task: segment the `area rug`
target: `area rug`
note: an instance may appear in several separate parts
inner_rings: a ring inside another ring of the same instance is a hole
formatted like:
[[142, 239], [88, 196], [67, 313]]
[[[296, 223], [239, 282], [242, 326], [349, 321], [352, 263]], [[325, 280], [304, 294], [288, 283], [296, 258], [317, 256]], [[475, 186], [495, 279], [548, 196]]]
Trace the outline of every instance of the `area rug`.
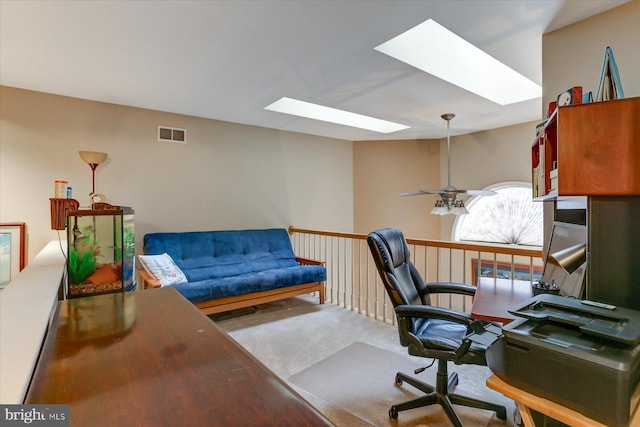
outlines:
[[[430, 427], [451, 426], [450, 422], [439, 405], [415, 409], [401, 412], [397, 421], [389, 419], [388, 412], [391, 405], [412, 399], [422, 393], [406, 383], [399, 387], [394, 384], [395, 374], [399, 371], [413, 375], [413, 371], [430, 363], [431, 360], [399, 354], [363, 343], [357, 342], [331, 356], [290, 377], [289, 382], [338, 407], [373, 426], [412, 427]], [[486, 388], [485, 381], [490, 372], [486, 367], [464, 365], [452, 367], [460, 377], [460, 382], [455, 391], [460, 394], [481, 398], [504, 404], [507, 408], [507, 420], [499, 420], [494, 412], [454, 406], [465, 426], [511, 426], [514, 403], [498, 393]], [[425, 382], [435, 384], [436, 364], [415, 377]]]

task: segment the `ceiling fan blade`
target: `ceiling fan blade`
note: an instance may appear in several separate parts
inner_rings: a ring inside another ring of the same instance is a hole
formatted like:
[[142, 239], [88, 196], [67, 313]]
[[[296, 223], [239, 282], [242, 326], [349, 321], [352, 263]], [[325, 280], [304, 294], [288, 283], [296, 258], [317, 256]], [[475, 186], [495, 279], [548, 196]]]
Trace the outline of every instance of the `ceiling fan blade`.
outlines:
[[418, 190], [420, 191], [413, 192], [401, 193], [400, 196], [411, 196], [416, 195], [435, 194], [443, 194], [446, 192], [442, 190]]
[[441, 195], [454, 193], [458, 194], [462, 194], [474, 196], [491, 196], [497, 194], [495, 191], [489, 190], [473, 190], [457, 189], [453, 187], [437, 190], [421, 190], [414, 192], [401, 193], [400, 196], [409, 196], [431, 194], [441, 194]]
[[482, 196], [491, 196], [497, 194], [495, 191], [489, 190], [458, 190], [459, 192], [464, 193], [469, 195]]

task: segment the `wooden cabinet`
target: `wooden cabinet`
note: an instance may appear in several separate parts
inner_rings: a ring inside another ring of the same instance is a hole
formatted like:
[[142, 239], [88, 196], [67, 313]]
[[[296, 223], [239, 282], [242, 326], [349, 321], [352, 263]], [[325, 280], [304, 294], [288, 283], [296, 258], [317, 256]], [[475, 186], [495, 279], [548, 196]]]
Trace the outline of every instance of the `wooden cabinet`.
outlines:
[[557, 172], [557, 116], [558, 110], [556, 110], [547, 121], [546, 125], [539, 131], [532, 147], [532, 179], [533, 197], [538, 199], [553, 196], [557, 196], [557, 188], [552, 179]]
[[[560, 107], [554, 112], [539, 133], [532, 147], [533, 192], [536, 200], [553, 201], [553, 214], [545, 209], [545, 223], [555, 220], [587, 224], [587, 252], [586, 299], [640, 310], [640, 288], [638, 280], [640, 273], [640, 223], [636, 220], [640, 207], [640, 97]], [[574, 200], [584, 200], [584, 206], [559, 209], [560, 204], [567, 205], [565, 196], [584, 196]]]
[[554, 198], [558, 196], [623, 196], [640, 195], [640, 103], [640, 97], [560, 107], [553, 113], [539, 133], [532, 147], [532, 159], [533, 197], [539, 199]]

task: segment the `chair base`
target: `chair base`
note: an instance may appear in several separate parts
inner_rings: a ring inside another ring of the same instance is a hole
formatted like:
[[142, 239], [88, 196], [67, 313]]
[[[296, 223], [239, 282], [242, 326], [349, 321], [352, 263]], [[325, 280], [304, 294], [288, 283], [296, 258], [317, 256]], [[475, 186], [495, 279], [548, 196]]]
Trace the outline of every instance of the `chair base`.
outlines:
[[495, 411], [498, 418], [504, 420], [507, 416], [505, 407], [500, 405], [465, 396], [449, 392], [458, 384], [458, 376], [455, 372], [448, 376], [447, 369], [447, 362], [439, 359], [436, 387], [427, 384], [401, 372], [396, 373], [395, 384], [400, 387], [404, 381], [427, 394], [426, 395], [392, 406], [389, 411], [389, 417], [397, 420], [399, 412], [411, 409], [437, 404], [441, 405], [446, 414], [455, 427], [463, 427], [463, 424], [452, 405], [454, 404], [481, 409]]

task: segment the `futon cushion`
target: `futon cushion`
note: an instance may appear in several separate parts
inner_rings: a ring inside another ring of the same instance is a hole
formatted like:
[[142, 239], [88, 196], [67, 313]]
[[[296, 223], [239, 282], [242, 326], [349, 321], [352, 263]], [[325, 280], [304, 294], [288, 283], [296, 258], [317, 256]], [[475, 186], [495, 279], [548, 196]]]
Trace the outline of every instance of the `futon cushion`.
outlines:
[[168, 254], [185, 276], [184, 282], [172, 285], [188, 299], [194, 303], [214, 299], [239, 295], [314, 282], [326, 281], [326, 268], [315, 265], [300, 265], [295, 258], [288, 232], [284, 229], [263, 229], [259, 230], [235, 230], [159, 233], [151, 233], [144, 236], [144, 254]]
[[183, 271], [193, 268], [235, 264], [246, 262], [258, 261], [265, 258], [276, 259], [295, 259], [287, 231], [283, 229], [267, 229], [263, 230], [239, 230], [157, 233], [151, 233], [144, 236], [144, 254], [158, 254], [167, 253]]
[[193, 281], [174, 285], [175, 289], [188, 299], [194, 303], [214, 299], [251, 293], [307, 283], [320, 282], [326, 280], [326, 271], [324, 267], [313, 265], [298, 265], [290, 267], [273, 269], [233, 276]]

